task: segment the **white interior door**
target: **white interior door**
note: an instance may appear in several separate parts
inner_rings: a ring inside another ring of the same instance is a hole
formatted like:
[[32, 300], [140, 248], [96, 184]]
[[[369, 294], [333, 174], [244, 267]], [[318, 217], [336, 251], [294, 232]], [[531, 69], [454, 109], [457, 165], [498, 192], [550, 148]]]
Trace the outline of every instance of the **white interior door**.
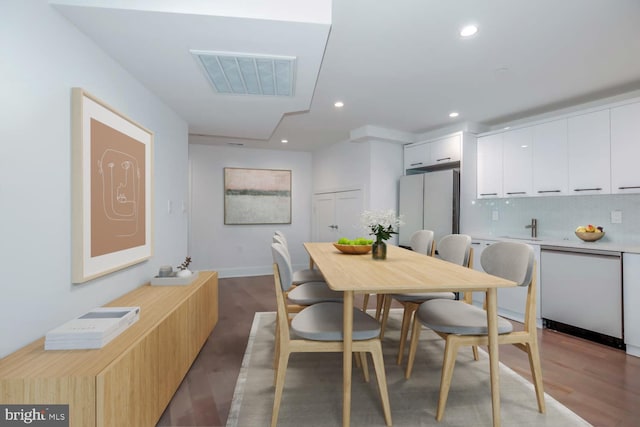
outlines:
[[368, 230], [363, 229], [360, 224], [360, 216], [363, 210], [362, 192], [359, 190], [349, 191], [335, 193], [336, 206], [335, 217], [336, 221], [338, 238], [343, 237], [351, 239], [358, 237], [368, 237]]
[[326, 242], [335, 241], [336, 232], [334, 228], [338, 226], [335, 221], [335, 195], [331, 193], [314, 195], [313, 200], [313, 241]]
[[341, 237], [346, 237], [352, 239], [358, 237], [366, 237], [363, 230], [359, 226], [359, 218], [363, 209], [362, 190], [347, 191], [318, 194], [314, 195], [313, 200], [313, 240], [320, 242], [331, 242], [336, 241]]

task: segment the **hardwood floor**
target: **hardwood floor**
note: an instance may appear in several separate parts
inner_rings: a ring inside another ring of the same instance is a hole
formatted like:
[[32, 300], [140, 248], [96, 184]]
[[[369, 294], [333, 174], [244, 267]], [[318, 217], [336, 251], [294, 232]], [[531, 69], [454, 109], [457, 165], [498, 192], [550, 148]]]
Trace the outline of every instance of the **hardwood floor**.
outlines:
[[[225, 426], [235, 386], [255, 311], [275, 311], [275, 295], [272, 275], [251, 277], [219, 279], [219, 322], [197, 358], [159, 421], [157, 426]], [[640, 358], [629, 356], [619, 350], [545, 329], [539, 333], [539, 339], [545, 390], [550, 395], [597, 427], [629, 427], [638, 425], [640, 418]], [[500, 349], [500, 361], [530, 379], [527, 357], [523, 352], [512, 346], [504, 345]], [[371, 298], [370, 305], [375, 304], [375, 298]], [[361, 304], [361, 299], [356, 298], [356, 304]]]

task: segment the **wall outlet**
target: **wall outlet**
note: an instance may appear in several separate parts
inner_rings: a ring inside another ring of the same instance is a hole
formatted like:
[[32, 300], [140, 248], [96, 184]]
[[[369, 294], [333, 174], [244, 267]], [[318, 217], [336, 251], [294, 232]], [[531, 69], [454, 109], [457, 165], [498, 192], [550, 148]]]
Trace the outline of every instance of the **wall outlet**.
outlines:
[[499, 211], [497, 210], [493, 210], [492, 213], [492, 220], [494, 221], [498, 221], [499, 219]]
[[611, 211], [611, 223], [614, 224], [622, 224], [622, 211], [618, 210], [613, 210], [615, 211]]

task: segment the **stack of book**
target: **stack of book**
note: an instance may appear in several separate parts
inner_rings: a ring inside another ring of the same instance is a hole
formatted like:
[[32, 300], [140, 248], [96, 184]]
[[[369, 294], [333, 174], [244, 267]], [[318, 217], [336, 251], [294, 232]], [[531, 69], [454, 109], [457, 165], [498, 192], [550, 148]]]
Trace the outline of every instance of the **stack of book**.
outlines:
[[139, 320], [140, 307], [98, 307], [81, 316], [70, 321], [48, 332], [45, 338], [45, 350], [92, 349], [101, 348], [125, 330], [131, 325]]

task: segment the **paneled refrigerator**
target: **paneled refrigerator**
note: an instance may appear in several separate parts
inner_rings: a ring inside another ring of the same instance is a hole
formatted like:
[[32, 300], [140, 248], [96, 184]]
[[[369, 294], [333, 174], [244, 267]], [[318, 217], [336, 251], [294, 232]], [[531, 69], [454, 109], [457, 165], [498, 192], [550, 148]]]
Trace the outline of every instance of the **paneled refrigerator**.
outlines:
[[459, 169], [449, 169], [419, 174], [401, 176], [400, 181], [399, 204], [399, 212], [404, 223], [399, 229], [399, 245], [408, 247], [411, 235], [417, 230], [425, 229], [434, 231], [434, 236], [437, 243], [445, 235], [459, 232], [460, 180]]

